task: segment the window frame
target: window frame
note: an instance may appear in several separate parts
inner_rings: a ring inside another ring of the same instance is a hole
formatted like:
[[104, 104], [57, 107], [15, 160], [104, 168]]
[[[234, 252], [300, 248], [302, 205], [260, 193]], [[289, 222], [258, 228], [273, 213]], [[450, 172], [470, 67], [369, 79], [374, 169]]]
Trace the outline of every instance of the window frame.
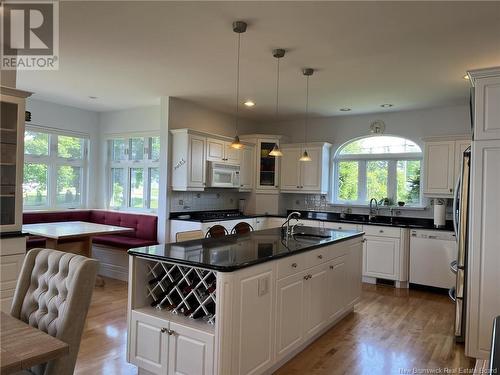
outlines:
[[[160, 157], [157, 159], [151, 159], [153, 138], [160, 137], [159, 133], [149, 133], [118, 134], [114, 134], [107, 137], [105, 141], [107, 149], [106, 184], [106, 208], [115, 210], [139, 212], [157, 212], [157, 208], [151, 208], [151, 199], [150, 172], [152, 168], [157, 168], [159, 174], [160, 162]], [[131, 207], [131, 191], [130, 187], [131, 177], [131, 173], [133, 168], [138, 168], [143, 169], [143, 190], [142, 207]], [[123, 169], [124, 182], [122, 206], [111, 206], [111, 200], [113, 195], [112, 174], [112, 169]], [[135, 138], [143, 138], [143, 160], [138, 160], [130, 159], [131, 155], [132, 141]], [[126, 159], [122, 160], [113, 160], [113, 140], [125, 140], [125, 151]]]
[[[43, 133], [48, 135], [48, 155], [34, 155], [24, 153], [23, 170], [25, 164], [43, 164], [47, 166], [47, 199], [45, 205], [37, 206], [25, 206], [23, 196], [23, 211], [55, 210], [62, 209], [69, 209], [84, 208], [87, 206], [88, 178], [88, 164], [90, 141], [90, 136], [87, 134], [68, 131], [52, 128], [47, 128], [34, 125], [26, 125], [24, 130], [39, 133]], [[80, 187], [80, 204], [57, 204], [57, 171], [60, 166], [69, 166], [81, 168]], [[82, 139], [82, 158], [67, 158], [58, 156], [58, 136], [73, 137]], [[23, 184], [24, 182], [24, 171], [23, 173]]]
[[[350, 154], [340, 155], [342, 149], [350, 143], [360, 140], [379, 136], [381, 135], [373, 135], [371, 136], [364, 136], [352, 139], [342, 144], [335, 153], [333, 160], [333, 174], [331, 203], [335, 205], [364, 206], [369, 206], [369, 197], [367, 197], [367, 162], [372, 161], [385, 161], [388, 163], [387, 194], [389, 199], [396, 203], [397, 199], [397, 163], [400, 161], [420, 161], [420, 175], [422, 179], [423, 157], [423, 152], [393, 153], [361, 154]], [[339, 162], [352, 161], [358, 162], [358, 199], [354, 201], [343, 200], [339, 199]], [[421, 179], [420, 184], [419, 202], [415, 204], [408, 204], [404, 206], [415, 208], [422, 207], [423, 201], [423, 185]], [[395, 135], [384, 134], [384, 136], [388, 136], [411, 140], [411, 139]], [[421, 150], [421, 147], [415, 142], [413, 143], [417, 144]]]

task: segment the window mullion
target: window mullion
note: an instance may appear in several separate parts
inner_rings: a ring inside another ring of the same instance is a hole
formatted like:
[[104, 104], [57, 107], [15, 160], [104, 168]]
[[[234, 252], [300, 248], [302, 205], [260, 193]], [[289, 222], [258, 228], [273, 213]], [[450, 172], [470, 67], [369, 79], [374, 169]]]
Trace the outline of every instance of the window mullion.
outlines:
[[365, 202], [368, 200], [367, 197], [367, 165], [366, 160], [360, 160], [358, 164], [358, 202]]
[[388, 198], [392, 200], [394, 204], [397, 200], [397, 161], [395, 160], [389, 160], [388, 163], [388, 177], [387, 186]]

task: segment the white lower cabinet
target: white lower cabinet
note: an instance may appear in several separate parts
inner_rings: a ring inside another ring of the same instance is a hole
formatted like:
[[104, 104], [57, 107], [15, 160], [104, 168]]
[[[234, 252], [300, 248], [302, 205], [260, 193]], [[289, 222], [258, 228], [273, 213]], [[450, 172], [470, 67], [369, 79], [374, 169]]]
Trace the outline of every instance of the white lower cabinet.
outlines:
[[17, 282], [22, 266], [26, 251], [26, 239], [23, 235], [19, 237], [5, 238], [0, 239], [0, 311], [10, 314], [12, 302]]
[[397, 279], [397, 270], [400, 243], [398, 238], [391, 238], [371, 236], [366, 236], [364, 246], [364, 276], [376, 277], [393, 280]]
[[326, 321], [327, 311], [326, 307], [327, 303], [327, 283], [328, 281], [327, 264], [321, 264], [310, 269], [305, 276], [307, 278], [305, 284], [305, 301], [304, 305], [305, 309], [304, 318], [304, 335], [306, 339], [320, 331]]
[[304, 336], [303, 331], [303, 323], [304, 319], [303, 315], [305, 303], [304, 279], [306, 272], [302, 272], [277, 281], [277, 318], [276, 355], [278, 360], [284, 357], [299, 345], [302, 341]]
[[329, 262], [327, 272], [328, 277], [327, 286], [327, 297], [326, 301], [328, 306], [327, 310], [329, 319], [335, 319], [347, 303], [351, 302], [349, 297], [350, 289], [350, 280], [348, 280], [348, 274], [347, 270], [349, 265], [348, 260], [349, 256], [345, 255], [337, 258]]
[[147, 314], [135, 311], [131, 312], [130, 348], [129, 357], [130, 362], [142, 369], [154, 374], [163, 375], [181, 374], [186, 375], [206, 375], [213, 374], [214, 335]]

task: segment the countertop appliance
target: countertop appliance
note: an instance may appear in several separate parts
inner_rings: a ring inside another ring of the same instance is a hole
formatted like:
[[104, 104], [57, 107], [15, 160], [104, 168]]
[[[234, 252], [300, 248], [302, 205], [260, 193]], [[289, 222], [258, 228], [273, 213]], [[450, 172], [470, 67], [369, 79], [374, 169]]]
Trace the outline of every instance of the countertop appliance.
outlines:
[[458, 249], [456, 259], [450, 265], [450, 269], [456, 276], [455, 286], [450, 289], [449, 294], [451, 299], [455, 301], [456, 306], [455, 317], [455, 338], [457, 342], [465, 342], [466, 304], [468, 249], [469, 195], [470, 169], [471, 149], [470, 147], [464, 152], [461, 164], [461, 172], [457, 181], [455, 189], [455, 195], [453, 205], [453, 210], [454, 228], [457, 240]]
[[208, 169], [208, 187], [219, 188], [240, 188], [240, 181], [239, 176], [240, 170], [240, 166], [238, 165], [223, 163], [213, 162], [209, 161], [207, 171]]
[[455, 276], [449, 272], [449, 263], [456, 259], [457, 255], [457, 244], [454, 232], [412, 229], [410, 239], [410, 273], [409, 275], [410, 283], [439, 288], [448, 289], [455, 284]]

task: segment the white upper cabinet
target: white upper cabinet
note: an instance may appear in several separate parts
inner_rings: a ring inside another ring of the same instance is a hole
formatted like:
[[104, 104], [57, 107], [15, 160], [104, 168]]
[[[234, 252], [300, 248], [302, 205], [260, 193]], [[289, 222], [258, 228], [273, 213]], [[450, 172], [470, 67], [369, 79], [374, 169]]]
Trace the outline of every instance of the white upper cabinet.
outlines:
[[[283, 155], [282, 159], [281, 186], [281, 192], [286, 193], [290, 193], [327, 194], [329, 189], [330, 154], [331, 146], [329, 143], [311, 143], [306, 145], [300, 144], [290, 144], [282, 146]], [[312, 160], [308, 162], [302, 162], [298, 160], [306, 149]]]
[[245, 145], [240, 151], [240, 158], [241, 156], [240, 165], [240, 191], [249, 191], [253, 190], [254, 186], [255, 178], [255, 147]]
[[470, 146], [470, 140], [464, 139], [459, 140], [443, 140], [429, 141], [425, 143], [424, 168], [424, 194], [429, 196], [444, 197], [452, 197], [455, 184], [460, 172], [460, 166], [462, 159], [463, 151]]
[[173, 138], [172, 143], [172, 160], [171, 164], [172, 172], [172, 190], [177, 191], [200, 191], [204, 190], [206, 183], [206, 137], [193, 133], [186, 129], [171, 130]]
[[241, 151], [231, 147], [231, 143], [232, 142], [214, 138], [207, 138], [207, 161], [223, 162], [227, 162], [233, 164], [240, 164], [240, 159]]
[[474, 140], [500, 140], [500, 77], [485, 77], [481, 78], [481, 73], [475, 80], [475, 102], [474, 109], [475, 113], [474, 130]]

